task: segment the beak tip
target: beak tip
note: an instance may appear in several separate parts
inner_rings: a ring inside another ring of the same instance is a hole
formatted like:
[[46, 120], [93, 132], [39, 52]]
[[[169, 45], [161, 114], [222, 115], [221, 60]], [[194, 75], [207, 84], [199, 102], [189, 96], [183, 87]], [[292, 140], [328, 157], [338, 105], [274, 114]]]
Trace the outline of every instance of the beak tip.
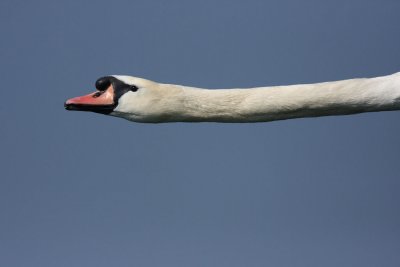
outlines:
[[74, 101], [70, 101], [73, 99], [67, 99], [64, 103], [64, 108], [67, 110], [72, 110], [73, 102]]
[[71, 109], [69, 108], [69, 104], [67, 100], [65, 103], [64, 101], [64, 108], [67, 110]]

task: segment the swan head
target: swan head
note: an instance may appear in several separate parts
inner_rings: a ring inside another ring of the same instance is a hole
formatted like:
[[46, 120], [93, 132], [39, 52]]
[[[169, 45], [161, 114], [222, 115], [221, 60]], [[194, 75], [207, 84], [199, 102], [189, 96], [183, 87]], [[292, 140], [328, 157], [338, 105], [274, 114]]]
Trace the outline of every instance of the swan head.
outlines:
[[112, 75], [99, 78], [95, 84], [97, 91], [86, 95], [73, 98], [67, 100], [64, 105], [67, 110], [82, 111], [87, 111], [124, 118], [132, 121], [143, 122], [161, 122], [167, 120], [170, 108], [168, 97], [179, 89], [171, 85], [166, 88], [166, 85], [157, 83], [152, 81], [140, 78], [129, 76]]

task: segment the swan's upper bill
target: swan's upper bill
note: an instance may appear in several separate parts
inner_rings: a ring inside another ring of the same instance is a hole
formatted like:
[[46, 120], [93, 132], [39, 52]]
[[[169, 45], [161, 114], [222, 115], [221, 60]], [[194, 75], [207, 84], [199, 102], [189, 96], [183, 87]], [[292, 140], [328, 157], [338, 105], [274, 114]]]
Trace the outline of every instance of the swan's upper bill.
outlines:
[[249, 89], [227, 89], [211, 90], [168, 84], [164, 84], [129, 76], [108, 76], [98, 79], [96, 83], [96, 92], [83, 96], [70, 99], [65, 102], [66, 110], [89, 111], [124, 118], [132, 121], [153, 123], [168, 122], [263, 122], [295, 118], [353, 114], [365, 112], [400, 110], [400, 72], [387, 76], [372, 78], [354, 79], [323, 83], [253, 88]]

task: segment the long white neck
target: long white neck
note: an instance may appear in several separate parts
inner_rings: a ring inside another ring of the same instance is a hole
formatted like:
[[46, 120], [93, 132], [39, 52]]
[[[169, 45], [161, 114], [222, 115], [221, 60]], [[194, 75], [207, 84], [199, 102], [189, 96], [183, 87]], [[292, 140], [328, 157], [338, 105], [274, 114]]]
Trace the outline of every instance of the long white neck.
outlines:
[[263, 122], [295, 118], [350, 114], [366, 112], [396, 110], [400, 109], [400, 72], [389, 76], [364, 79], [355, 79], [314, 84], [268, 87], [263, 87], [244, 89], [226, 89], [212, 90], [170, 85], [161, 85], [178, 89], [179, 94], [172, 98], [168, 97], [163, 106], [168, 108], [162, 122], [180, 121], [193, 122]]

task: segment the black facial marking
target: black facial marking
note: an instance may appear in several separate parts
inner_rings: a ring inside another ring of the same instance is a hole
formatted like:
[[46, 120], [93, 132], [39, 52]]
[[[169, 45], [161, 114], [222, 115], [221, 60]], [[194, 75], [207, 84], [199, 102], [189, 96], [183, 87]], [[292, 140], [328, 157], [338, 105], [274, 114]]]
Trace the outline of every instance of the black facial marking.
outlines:
[[119, 98], [123, 95], [129, 91], [131, 91], [135, 92], [139, 89], [135, 85], [131, 85], [127, 84], [112, 76], [106, 76], [99, 78], [96, 82], [96, 88], [101, 91], [103, 91], [107, 89], [110, 85], [112, 85], [114, 90], [114, 103], [115, 107], [117, 106]]

